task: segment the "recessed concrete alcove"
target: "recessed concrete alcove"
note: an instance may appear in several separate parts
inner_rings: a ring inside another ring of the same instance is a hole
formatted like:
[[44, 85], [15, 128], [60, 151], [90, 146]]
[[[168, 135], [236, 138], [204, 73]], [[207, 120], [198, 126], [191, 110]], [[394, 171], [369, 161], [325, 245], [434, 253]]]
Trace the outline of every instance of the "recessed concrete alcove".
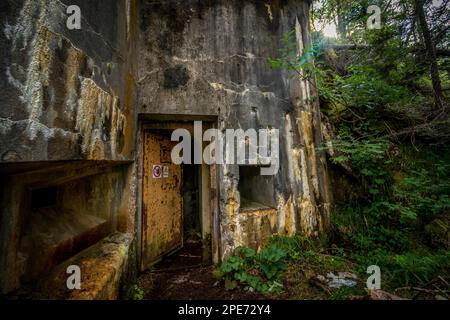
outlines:
[[2, 244], [9, 244], [1, 249], [8, 251], [6, 257], [10, 269], [8, 281], [15, 284], [23, 290], [31, 292], [35, 291], [38, 284], [42, 287], [42, 281], [60, 264], [115, 232], [126, 229], [126, 221], [127, 195], [125, 191], [129, 165], [98, 162], [61, 162], [31, 166], [27, 164], [2, 165], [0, 170], [2, 178], [2, 194], [4, 198], [3, 216], [8, 218], [2, 226]]

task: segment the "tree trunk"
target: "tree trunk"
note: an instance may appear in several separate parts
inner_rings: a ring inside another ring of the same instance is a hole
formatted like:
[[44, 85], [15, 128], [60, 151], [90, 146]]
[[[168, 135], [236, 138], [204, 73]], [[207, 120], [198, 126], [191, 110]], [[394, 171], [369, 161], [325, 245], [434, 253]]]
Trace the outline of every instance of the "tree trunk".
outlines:
[[434, 45], [430, 31], [427, 23], [425, 14], [423, 6], [423, 0], [415, 0], [415, 9], [416, 15], [418, 22], [419, 28], [423, 38], [427, 55], [427, 61], [430, 65], [430, 70], [433, 88], [434, 92], [435, 102], [436, 107], [441, 108], [442, 104], [443, 92], [440, 79], [435, 45]]
[[336, 5], [337, 3], [337, 32], [339, 36], [341, 39], [345, 39], [347, 35], [346, 21], [345, 20], [343, 5], [343, 1], [341, 0], [337, 0]]

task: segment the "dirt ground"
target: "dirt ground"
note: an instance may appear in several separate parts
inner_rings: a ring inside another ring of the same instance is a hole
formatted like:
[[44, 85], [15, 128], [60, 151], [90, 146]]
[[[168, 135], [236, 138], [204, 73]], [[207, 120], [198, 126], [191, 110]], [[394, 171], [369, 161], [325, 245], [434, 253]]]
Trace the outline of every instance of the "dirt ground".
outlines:
[[225, 290], [223, 286], [213, 277], [213, 267], [198, 267], [187, 270], [172, 272], [168, 272], [154, 273], [148, 272], [141, 275], [138, 281], [138, 285], [145, 292], [144, 299], [153, 300], [233, 300], [250, 299], [254, 300], [266, 298], [250, 292], [242, 292], [237, 290], [230, 292]]
[[214, 276], [214, 266], [202, 266], [201, 247], [197, 244], [188, 243], [181, 251], [171, 256], [166, 258], [152, 269], [140, 275], [137, 284], [144, 292], [144, 299], [151, 300], [234, 300], [251, 299], [253, 300], [264, 299], [268, 297], [249, 292], [243, 292], [240, 290], [231, 291], [226, 291], [221, 283]]

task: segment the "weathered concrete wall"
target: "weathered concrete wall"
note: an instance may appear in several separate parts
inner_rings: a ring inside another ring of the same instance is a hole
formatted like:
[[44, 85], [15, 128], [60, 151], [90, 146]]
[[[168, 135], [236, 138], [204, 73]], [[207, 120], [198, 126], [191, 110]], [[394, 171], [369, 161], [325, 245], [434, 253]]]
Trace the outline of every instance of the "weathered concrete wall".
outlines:
[[[23, 280], [33, 280], [44, 268], [45, 260], [37, 261], [35, 270], [28, 260], [26, 248], [43, 238], [32, 236], [40, 228], [49, 224], [48, 236], [61, 240], [55, 233], [63, 227], [75, 232], [73, 237], [68, 237], [66, 252], [58, 252], [61, 248], [48, 245], [43, 256], [73, 253], [70, 248], [79, 236], [76, 232], [98, 222], [99, 229], [82, 235], [94, 241], [113, 231], [135, 232], [135, 206], [136, 200], [135, 167], [130, 163], [134, 159], [137, 116], [136, 108], [137, 88], [135, 77], [136, 50], [138, 26], [138, 0], [7, 0], [0, 3], [0, 138], [0, 293], [6, 293], [21, 287]], [[39, 216], [32, 216], [27, 196], [31, 187], [58, 185], [64, 206], [58, 209], [61, 216], [41, 221]], [[67, 17], [66, 10], [68, 5], [78, 5], [81, 10], [81, 30], [69, 30], [66, 25]], [[78, 218], [84, 214], [91, 218]]]
[[[279, 129], [281, 138], [280, 149], [281, 168], [273, 180], [273, 201], [277, 210], [264, 210], [250, 214], [241, 210], [238, 188], [239, 168], [236, 164], [218, 167], [220, 221], [218, 227], [220, 231], [220, 256], [227, 256], [237, 245], [257, 243], [268, 235], [259, 235], [262, 221], [275, 221], [275, 225], [265, 229], [268, 233], [292, 234], [298, 231], [315, 237], [327, 224], [330, 199], [324, 156], [315, 149], [321, 142], [320, 119], [317, 105], [314, 101], [314, 88], [306, 81], [296, 80], [284, 71], [270, 69], [266, 58], [276, 57], [283, 33], [296, 28], [299, 55], [309, 44], [309, 2], [300, 0], [270, 1], [191, 1], [164, 3], [143, 0], [142, 4], [139, 49], [138, 83], [139, 87], [139, 113], [151, 115], [159, 114], [217, 116], [219, 129], [234, 128]], [[246, 234], [253, 228], [258, 239], [249, 240]]]
[[[136, 0], [93, 0], [23, 0], [2, 2], [0, 42], [0, 89], [3, 93], [0, 97], [0, 162], [86, 159], [105, 160], [123, 160], [132, 159], [136, 116], [133, 105], [136, 95], [133, 73], [136, 14]], [[66, 10], [68, 5], [78, 5], [81, 9], [82, 19], [81, 30], [69, 30], [66, 26], [67, 17]]]

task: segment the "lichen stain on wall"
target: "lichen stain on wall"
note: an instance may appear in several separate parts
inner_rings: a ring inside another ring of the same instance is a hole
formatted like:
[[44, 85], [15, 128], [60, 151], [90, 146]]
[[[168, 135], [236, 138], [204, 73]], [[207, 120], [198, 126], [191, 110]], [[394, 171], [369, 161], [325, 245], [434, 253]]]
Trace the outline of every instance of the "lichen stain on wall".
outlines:
[[126, 19], [126, 28], [127, 38], [130, 42], [131, 41], [135, 40], [135, 30], [137, 26], [139, 21], [138, 16], [138, 7], [137, 0], [127, 0], [126, 3], [127, 16]]
[[299, 120], [302, 131], [302, 136], [307, 153], [308, 157], [310, 159], [310, 174], [311, 174], [310, 178], [314, 188], [313, 189], [317, 198], [320, 196], [319, 191], [318, 170], [316, 162], [317, 157], [315, 147], [314, 141], [313, 124], [313, 116], [311, 112], [301, 111]]
[[246, 242], [241, 239], [242, 233], [240, 232], [241, 226], [238, 220], [239, 210], [239, 195], [235, 187], [230, 186], [227, 190], [227, 201], [223, 204], [222, 211], [221, 231], [222, 237], [222, 241], [223, 255], [227, 256], [231, 254], [237, 246], [242, 245]]
[[277, 215], [278, 219], [277, 223], [278, 227], [277, 234], [282, 235], [293, 236], [296, 232], [297, 228], [296, 227], [296, 220], [295, 209], [293, 204], [292, 195], [286, 201], [281, 193], [277, 193]]
[[240, 212], [239, 218], [242, 229], [241, 236], [243, 243], [248, 246], [252, 247], [257, 250], [261, 249], [274, 234], [276, 234], [277, 216], [276, 209], [262, 209], [258, 210], [254, 210], [247, 212]]
[[[115, 152], [118, 144], [117, 137], [124, 129], [126, 125], [126, 119], [122, 112], [118, 106], [118, 98], [111, 95], [96, 85], [92, 79], [84, 78], [81, 83], [80, 96], [78, 102], [78, 110], [76, 120], [76, 130], [82, 135], [82, 150], [88, 159], [93, 160], [97, 160], [107, 158], [115, 158]], [[108, 149], [108, 141], [111, 145]]]

